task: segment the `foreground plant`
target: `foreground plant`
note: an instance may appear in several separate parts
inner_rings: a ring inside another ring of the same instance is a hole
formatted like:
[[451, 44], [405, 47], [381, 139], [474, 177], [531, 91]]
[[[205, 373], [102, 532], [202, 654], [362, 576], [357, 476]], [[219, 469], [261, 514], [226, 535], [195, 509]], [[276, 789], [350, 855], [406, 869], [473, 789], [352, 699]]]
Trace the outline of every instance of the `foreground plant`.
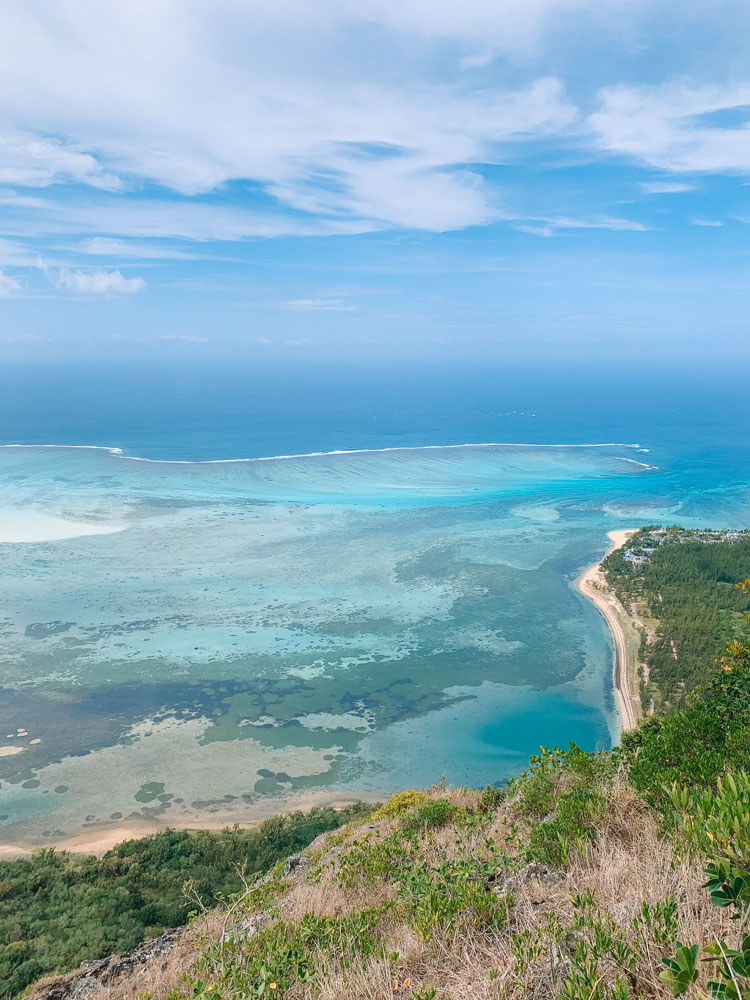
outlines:
[[[715, 906], [731, 910], [732, 919], [739, 923], [735, 943], [716, 940], [704, 948], [702, 961], [715, 963], [716, 977], [708, 983], [708, 995], [728, 1000], [746, 1000], [750, 995], [750, 864], [750, 775], [743, 772], [736, 775], [728, 775], [717, 780], [716, 789], [697, 792], [675, 785], [670, 794], [677, 813], [679, 830], [689, 850], [700, 852], [709, 859], [705, 869], [708, 879], [705, 885]], [[667, 969], [660, 976], [661, 981], [671, 989], [675, 998], [685, 992], [698, 978], [698, 946], [679, 945], [674, 959], [664, 959]]]

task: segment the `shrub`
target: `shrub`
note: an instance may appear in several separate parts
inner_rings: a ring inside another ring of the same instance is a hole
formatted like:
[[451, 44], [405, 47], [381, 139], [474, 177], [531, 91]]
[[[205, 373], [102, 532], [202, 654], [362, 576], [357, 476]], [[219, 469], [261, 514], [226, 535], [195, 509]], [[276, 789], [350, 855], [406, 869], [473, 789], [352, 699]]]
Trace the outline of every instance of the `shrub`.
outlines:
[[375, 820], [383, 818], [397, 818], [428, 801], [426, 795], [422, 792], [414, 790], [406, 790], [392, 795], [371, 817]]
[[[708, 859], [705, 869], [711, 902], [718, 907], [730, 909], [739, 929], [736, 942], [714, 941], [704, 947], [703, 961], [715, 963], [716, 978], [708, 983], [709, 995], [730, 1000], [742, 1000], [750, 995], [750, 934], [746, 931], [750, 918], [750, 775], [743, 772], [717, 779], [715, 790], [707, 789], [697, 791], [674, 785], [669, 793], [676, 812], [679, 833], [689, 849], [703, 853]], [[685, 992], [697, 978], [698, 945], [684, 946], [679, 944], [674, 958], [664, 958], [667, 969], [659, 976], [676, 997]]]

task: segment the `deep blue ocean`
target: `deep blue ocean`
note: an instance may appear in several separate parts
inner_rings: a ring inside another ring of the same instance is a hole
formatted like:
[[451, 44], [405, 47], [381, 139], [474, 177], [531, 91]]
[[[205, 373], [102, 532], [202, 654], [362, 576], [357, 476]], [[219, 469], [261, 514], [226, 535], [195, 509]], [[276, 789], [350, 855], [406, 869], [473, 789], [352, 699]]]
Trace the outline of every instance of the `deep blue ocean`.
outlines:
[[349, 449], [507, 441], [537, 443], [638, 442], [675, 460], [730, 472], [747, 470], [750, 453], [750, 373], [745, 366], [718, 365], [708, 360], [704, 366], [653, 365], [519, 364], [457, 364], [437, 366], [272, 365], [220, 362], [185, 364], [37, 364], [0, 366], [0, 442], [109, 445], [149, 458], [200, 460], [280, 455]]
[[0, 470], [0, 819], [4, 842], [58, 843], [86, 828], [127, 823], [133, 828], [252, 819], [295, 804], [365, 795], [372, 797], [439, 779], [481, 786], [519, 772], [540, 743], [609, 747], [620, 733], [612, 696], [610, 637], [601, 617], [572, 585], [577, 574], [606, 551], [608, 531], [654, 522], [750, 528], [750, 415], [747, 371], [716, 366], [489, 365], [276, 365], [212, 364], [37, 364], [0, 368], [0, 445]]

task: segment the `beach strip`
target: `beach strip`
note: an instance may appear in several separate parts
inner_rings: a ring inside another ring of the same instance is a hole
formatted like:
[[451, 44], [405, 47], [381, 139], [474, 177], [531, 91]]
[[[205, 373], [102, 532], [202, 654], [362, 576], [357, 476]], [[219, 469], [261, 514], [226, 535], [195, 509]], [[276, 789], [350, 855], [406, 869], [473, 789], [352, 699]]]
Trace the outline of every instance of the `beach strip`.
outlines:
[[[596, 606], [606, 620], [612, 634], [614, 647], [613, 682], [622, 732], [634, 729], [642, 715], [636, 660], [638, 647], [634, 623], [608, 584], [601, 567], [601, 563], [597, 563], [587, 569], [576, 581], [577, 589]], [[606, 555], [622, 546], [636, 529], [611, 531], [607, 534], [612, 544]], [[631, 632], [631, 641], [629, 645], [627, 632]]]

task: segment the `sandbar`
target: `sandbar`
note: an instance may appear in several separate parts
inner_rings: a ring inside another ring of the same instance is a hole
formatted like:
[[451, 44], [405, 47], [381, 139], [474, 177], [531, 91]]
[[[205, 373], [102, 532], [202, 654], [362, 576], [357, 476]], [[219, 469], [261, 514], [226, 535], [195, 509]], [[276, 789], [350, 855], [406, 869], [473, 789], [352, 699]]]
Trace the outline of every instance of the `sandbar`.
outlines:
[[110, 534], [124, 530], [127, 525], [116, 523], [106, 523], [91, 521], [73, 520], [29, 509], [3, 508], [0, 511], [0, 543], [31, 543], [62, 540], [89, 535]]

